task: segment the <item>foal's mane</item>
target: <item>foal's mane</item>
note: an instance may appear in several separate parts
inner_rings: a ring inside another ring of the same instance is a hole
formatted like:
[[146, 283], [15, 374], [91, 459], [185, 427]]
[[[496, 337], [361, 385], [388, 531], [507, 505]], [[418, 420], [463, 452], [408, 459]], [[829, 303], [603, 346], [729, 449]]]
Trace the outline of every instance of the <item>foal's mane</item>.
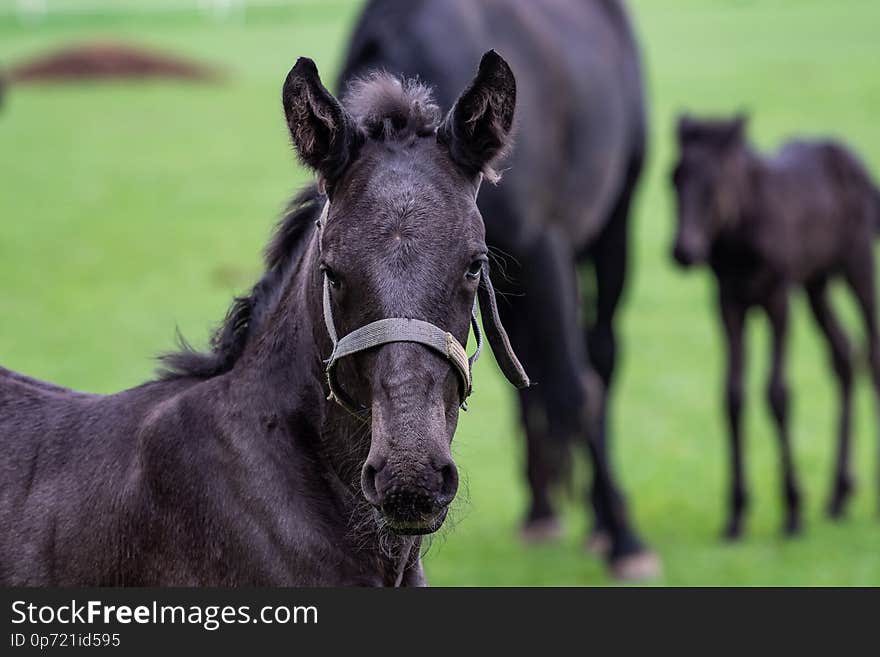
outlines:
[[305, 249], [307, 241], [324, 200], [316, 185], [310, 185], [292, 199], [276, 227], [272, 237], [264, 252], [266, 270], [261, 278], [246, 295], [235, 298], [224, 319], [212, 335], [209, 352], [196, 351], [178, 331], [177, 338], [180, 350], [161, 355], [159, 375], [162, 380], [189, 377], [205, 379], [219, 375], [231, 370], [243, 352], [248, 339], [261, 319], [276, 303], [290, 265], [298, 261]]
[[[290, 268], [301, 258], [325, 200], [323, 193], [313, 184], [304, 189], [290, 201], [264, 252], [265, 273], [248, 294], [235, 298], [224, 319], [210, 339], [210, 349], [205, 352], [196, 351], [178, 331], [179, 350], [159, 356], [160, 365], [159, 375], [162, 380], [185, 378], [207, 379], [231, 370], [243, 352], [248, 340], [261, 320], [276, 303]], [[401, 79], [381, 71], [376, 71], [350, 81], [343, 97], [343, 103], [365, 135], [376, 141], [408, 143], [417, 138], [432, 135], [439, 124], [441, 115], [430, 88], [413, 79]]]

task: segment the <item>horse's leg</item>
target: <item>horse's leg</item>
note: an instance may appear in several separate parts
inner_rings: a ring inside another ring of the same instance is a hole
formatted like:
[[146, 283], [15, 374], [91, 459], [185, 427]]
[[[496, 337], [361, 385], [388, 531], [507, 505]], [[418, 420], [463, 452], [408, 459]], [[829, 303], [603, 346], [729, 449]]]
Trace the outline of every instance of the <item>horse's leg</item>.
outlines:
[[562, 527], [551, 501], [551, 489], [559, 475], [557, 471], [559, 464], [553, 460], [560, 456], [549, 453], [550, 448], [547, 430], [547, 416], [541, 396], [531, 389], [519, 390], [519, 398], [523, 426], [526, 434], [526, 476], [531, 496], [531, 501], [527, 515], [520, 532], [520, 536], [526, 543], [535, 543], [555, 540], [562, 535]]
[[849, 343], [846, 334], [833, 313], [828, 300], [826, 281], [822, 280], [806, 286], [812, 311], [828, 342], [833, 367], [837, 377], [840, 393], [839, 437], [835, 479], [827, 510], [830, 517], [839, 518], [844, 514], [846, 503], [853, 489], [850, 460], [851, 452], [851, 426], [852, 386], [853, 374]]
[[593, 498], [599, 510], [599, 515], [604, 519], [610, 539], [610, 548], [608, 556], [613, 575], [618, 578], [627, 580], [651, 578], [659, 574], [661, 566], [655, 554], [645, 548], [632, 530], [624, 502], [615, 482], [607, 453], [600, 445], [596, 431], [589, 430], [586, 443], [594, 468], [594, 487]]
[[[596, 419], [595, 434], [596, 447], [602, 453], [604, 458], [608, 458], [609, 407], [612, 383], [617, 359], [617, 343], [614, 322], [617, 307], [624, 289], [627, 260], [627, 216], [624, 212], [616, 214], [591, 250], [596, 282], [595, 299], [584, 299], [584, 304], [595, 302], [594, 319], [585, 332], [585, 339], [590, 361], [604, 388]], [[606, 494], [598, 477], [594, 477], [590, 495], [590, 501], [594, 514], [594, 524], [587, 545], [593, 553], [608, 553], [612, 548], [612, 537], [609, 530], [609, 519], [604, 510], [607, 506], [604, 499]], [[628, 200], [623, 210], [628, 210]], [[627, 527], [624, 531], [633, 532]]]
[[588, 361], [579, 319], [578, 291], [575, 261], [570, 242], [565, 236], [548, 228], [533, 243], [527, 254], [528, 267], [521, 270], [529, 333], [529, 344], [534, 345], [535, 392], [541, 396], [547, 417], [547, 436], [542, 453], [552, 455], [563, 453], [568, 440], [575, 436], [585, 436], [591, 459], [594, 464], [596, 497], [601, 516], [606, 520], [612, 543], [609, 559], [616, 574], [628, 577], [643, 576], [656, 573], [656, 559], [645, 551], [631, 530], [624, 505], [617, 489], [606, 452], [598, 437], [597, 427], [601, 418], [601, 385], [591, 385], [595, 377]]
[[[554, 540], [560, 536], [562, 528], [552, 503], [551, 492], [553, 486], [560, 477], [563, 466], [562, 460], [566, 458], [565, 441], [550, 439], [548, 413], [542, 392], [537, 386], [518, 391], [521, 421], [525, 434], [525, 473], [530, 495], [529, 507], [520, 532], [521, 539], [530, 543]], [[524, 368], [532, 378], [541, 381], [544, 377], [543, 352], [540, 341], [533, 341], [529, 301], [527, 295], [514, 293], [501, 299], [498, 306], [501, 319], [507, 331], [514, 350], [519, 356]], [[521, 271], [514, 274], [518, 279], [522, 277]], [[500, 285], [504, 285], [505, 281], [499, 280]]]
[[722, 289], [720, 296], [720, 310], [727, 348], [727, 363], [725, 395], [731, 455], [730, 504], [728, 521], [723, 536], [728, 540], [737, 540], [742, 534], [742, 516], [747, 505], [742, 454], [741, 418], [744, 398], [743, 376], [744, 362], [744, 328], [746, 307], [740, 303], [726, 295]]
[[535, 391], [543, 397], [547, 418], [547, 432], [556, 445], [564, 444], [583, 429], [588, 419], [587, 392], [583, 374], [587, 359], [580, 328], [577, 274], [574, 255], [569, 239], [562, 232], [546, 226], [528, 250], [521, 273], [524, 292], [524, 321], [528, 323], [529, 344], [533, 346], [530, 362], [534, 372], [533, 379], [537, 383]]
[[772, 365], [767, 387], [767, 399], [775, 421], [780, 445], [784, 496], [787, 512], [784, 530], [787, 535], [794, 535], [801, 531], [801, 516], [800, 493], [796, 475], [792, 452], [788, 418], [789, 398], [789, 389], [786, 378], [785, 365], [788, 328], [788, 290], [783, 287], [773, 292], [765, 304], [765, 308], [771, 325], [772, 337]]
[[[878, 333], [875, 284], [874, 279], [874, 258], [872, 241], [868, 239], [855, 245], [849, 252], [850, 260], [846, 269], [846, 278], [856, 298], [861, 309], [866, 330], [872, 380], [875, 393], [875, 402], [878, 414], [880, 414], [880, 333]], [[878, 487], [880, 487], [880, 450], [878, 452]]]
[[[636, 159], [628, 172], [621, 194], [606, 226], [589, 251], [595, 270], [596, 285], [594, 318], [584, 335], [591, 365], [600, 381], [605, 393], [598, 397], [597, 417], [586, 437], [590, 454], [596, 467], [590, 497], [596, 521], [587, 545], [592, 551], [609, 553], [615, 575], [625, 578], [637, 578], [657, 575], [660, 566], [656, 556], [644, 547], [633, 528], [627, 512], [625, 500], [616, 481], [609, 454], [609, 400], [617, 358], [617, 343], [614, 323], [616, 311], [624, 289], [628, 260], [628, 231], [630, 207], [641, 166], [640, 160]], [[592, 299], [584, 299], [584, 303], [590, 303]]]

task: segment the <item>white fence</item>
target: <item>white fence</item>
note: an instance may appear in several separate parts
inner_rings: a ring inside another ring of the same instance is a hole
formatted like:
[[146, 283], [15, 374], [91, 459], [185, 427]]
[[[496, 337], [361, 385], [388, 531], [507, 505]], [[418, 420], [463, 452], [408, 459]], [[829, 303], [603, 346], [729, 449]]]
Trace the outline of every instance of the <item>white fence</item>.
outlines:
[[34, 23], [40, 22], [50, 15], [72, 15], [93, 14], [97, 15], [118, 14], [142, 14], [188, 12], [198, 11], [218, 19], [227, 19], [243, 14], [248, 7], [280, 7], [298, 4], [303, 0], [0, 0], [0, 16], [16, 15], [22, 22]]

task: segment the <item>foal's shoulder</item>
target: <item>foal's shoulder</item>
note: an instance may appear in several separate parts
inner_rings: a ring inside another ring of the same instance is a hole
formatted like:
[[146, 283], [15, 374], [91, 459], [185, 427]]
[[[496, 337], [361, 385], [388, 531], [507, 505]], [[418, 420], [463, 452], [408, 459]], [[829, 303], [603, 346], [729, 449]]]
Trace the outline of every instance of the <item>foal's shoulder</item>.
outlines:
[[192, 443], [196, 442], [199, 436], [210, 431], [216, 426], [226, 395], [226, 388], [223, 376], [212, 379], [204, 380], [171, 380], [154, 382], [128, 392], [141, 394], [145, 397], [142, 417], [138, 429], [139, 439], [155, 443], [177, 442], [183, 440]]
[[164, 381], [158, 384], [154, 383], [145, 384], [141, 389], [133, 389], [128, 393], [142, 393], [147, 403], [143, 421], [143, 427], [149, 427], [180, 415], [192, 402], [192, 396], [198, 396], [198, 382], [188, 386], [172, 385], [166, 385]]

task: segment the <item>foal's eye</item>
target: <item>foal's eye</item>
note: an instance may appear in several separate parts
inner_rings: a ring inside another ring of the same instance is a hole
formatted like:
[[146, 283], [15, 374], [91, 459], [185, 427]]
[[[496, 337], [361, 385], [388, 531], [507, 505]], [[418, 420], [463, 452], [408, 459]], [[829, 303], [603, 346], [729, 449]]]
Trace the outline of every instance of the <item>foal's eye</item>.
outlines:
[[466, 277], [471, 280], [475, 280], [478, 279], [481, 273], [484, 260], [478, 259], [472, 262], [469, 266], [466, 273]]
[[321, 270], [329, 283], [334, 288], [338, 288], [341, 282], [339, 277], [331, 268], [326, 265], [321, 265]]

